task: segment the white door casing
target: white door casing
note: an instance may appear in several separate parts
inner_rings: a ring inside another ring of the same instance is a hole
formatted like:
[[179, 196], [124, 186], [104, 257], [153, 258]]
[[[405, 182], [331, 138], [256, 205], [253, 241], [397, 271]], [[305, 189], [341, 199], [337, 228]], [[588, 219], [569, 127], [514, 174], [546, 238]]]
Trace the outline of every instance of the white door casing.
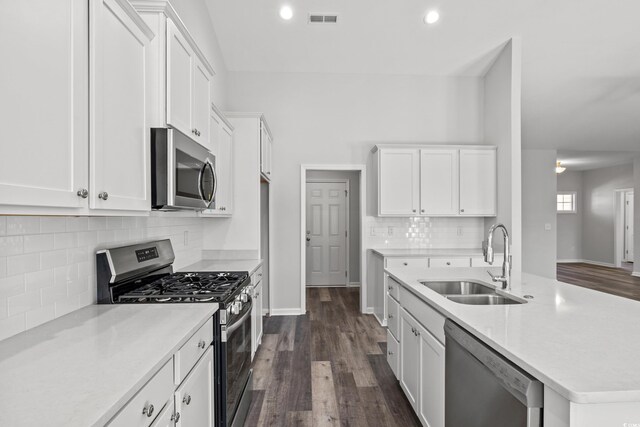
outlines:
[[348, 186], [346, 182], [306, 182], [306, 240], [306, 286], [339, 285], [347, 285], [347, 212]]
[[625, 195], [625, 214], [624, 237], [625, 245], [624, 250], [623, 259], [629, 262], [633, 262], [634, 258], [634, 192], [627, 192]]

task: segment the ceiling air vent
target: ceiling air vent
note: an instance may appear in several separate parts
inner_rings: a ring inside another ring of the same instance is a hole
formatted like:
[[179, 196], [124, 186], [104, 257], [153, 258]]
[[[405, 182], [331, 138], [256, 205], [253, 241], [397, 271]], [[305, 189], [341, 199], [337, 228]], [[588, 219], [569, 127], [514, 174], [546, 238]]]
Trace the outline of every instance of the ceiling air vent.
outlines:
[[336, 14], [310, 14], [309, 17], [309, 23], [318, 24], [333, 24], [337, 23], [338, 15]]

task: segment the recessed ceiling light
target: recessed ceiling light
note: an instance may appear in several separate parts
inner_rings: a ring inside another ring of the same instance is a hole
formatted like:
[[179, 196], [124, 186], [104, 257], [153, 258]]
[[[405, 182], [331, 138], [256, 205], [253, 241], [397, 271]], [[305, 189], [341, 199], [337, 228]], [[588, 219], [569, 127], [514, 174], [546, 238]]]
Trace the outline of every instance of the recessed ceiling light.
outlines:
[[439, 20], [440, 16], [438, 11], [432, 10], [434, 11], [429, 11], [425, 16], [423, 21], [427, 24], [432, 24], [436, 23]]
[[282, 6], [279, 13], [281, 18], [285, 20], [290, 20], [293, 16], [293, 11], [291, 7], [286, 5], [284, 6]]
[[559, 161], [558, 160], [556, 164], [555, 171], [558, 175], [559, 174], [563, 173], [566, 169], [566, 167], [563, 167], [561, 162]]

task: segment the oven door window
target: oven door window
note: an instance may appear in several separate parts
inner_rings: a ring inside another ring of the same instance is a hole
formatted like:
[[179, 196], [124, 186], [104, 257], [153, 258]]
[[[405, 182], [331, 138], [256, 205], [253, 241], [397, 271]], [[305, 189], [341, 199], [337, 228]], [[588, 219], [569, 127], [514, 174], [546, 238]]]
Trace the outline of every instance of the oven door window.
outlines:
[[201, 194], [201, 177], [203, 169], [205, 165], [203, 161], [198, 160], [184, 152], [178, 149], [175, 150], [176, 156], [176, 195], [179, 196], [191, 199], [202, 200], [203, 198]]
[[226, 345], [227, 371], [227, 422], [228, 426], [234, 418], [244, 387], [249, 375], [251, 360], [251, 317], [250, 313], [252, 304], [244, 304], [242, 312], [238, 315], [237, 319], [242, 319], [241, 324], [228, 335]]

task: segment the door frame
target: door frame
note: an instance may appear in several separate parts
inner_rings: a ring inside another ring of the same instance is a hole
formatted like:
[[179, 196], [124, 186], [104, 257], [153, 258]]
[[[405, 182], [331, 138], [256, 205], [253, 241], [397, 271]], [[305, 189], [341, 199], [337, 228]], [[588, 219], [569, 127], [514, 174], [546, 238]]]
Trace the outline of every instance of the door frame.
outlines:
[[[349, 263], [350, 259], [349, 255], [350, 247], [350, 243], [349, 243], [351, 234], [349, 218], [350, 214], [350, 200], [351, 196], [350, 191], [350, 179], [330, 179], [312, 178], [310, 179], [306, 179], [306, 183], [343, 183], [346, 185], [347, 191], [345, 210], [345, 225], [347, 233], [345, 237], [345, 256], [346, 280], [345, 287], [350, 287], [350, 272]], [[321, 285], [315, 286], [306, 284], [306, 252], [305, 255], [305, 286], [314, 287], [330, 287], [333, 285]], [[306, 206], [306, 184], [305, 186], [305, 208]], [[305, 236], [306, 234], [306, 215], [305, 217]]]
[[300, 233], [299, 237], [300, 243], [300, 305], [302, 314], [306, 313], [306, 193], [307, 171], [313, 170], [324, 171], [350, 171], [359, 172], [360, 178], [360, 204], [359, 208], [360, 224], [360, 307], [361, 314], [366, 312], [366, 295], [367, 291], [366, 280], [366, 251], [364, 239], [364, 235], [366, 207], [366, 165], [362, 164], [301, 164], [300, 175], [300, 193], [301, 197], [300, 212]]
[[614, 189], [614, 219], [615, 223], [614, 230], [614, 266], [617, 268], [621, 268], [624, 257], [625, 233], [624, 229], [625, 219], [625, 209], [624, 205], [625, 201], [625, 197], [628, 192], [633, 192], [635, 188], [626, 188], [622, 189]]

